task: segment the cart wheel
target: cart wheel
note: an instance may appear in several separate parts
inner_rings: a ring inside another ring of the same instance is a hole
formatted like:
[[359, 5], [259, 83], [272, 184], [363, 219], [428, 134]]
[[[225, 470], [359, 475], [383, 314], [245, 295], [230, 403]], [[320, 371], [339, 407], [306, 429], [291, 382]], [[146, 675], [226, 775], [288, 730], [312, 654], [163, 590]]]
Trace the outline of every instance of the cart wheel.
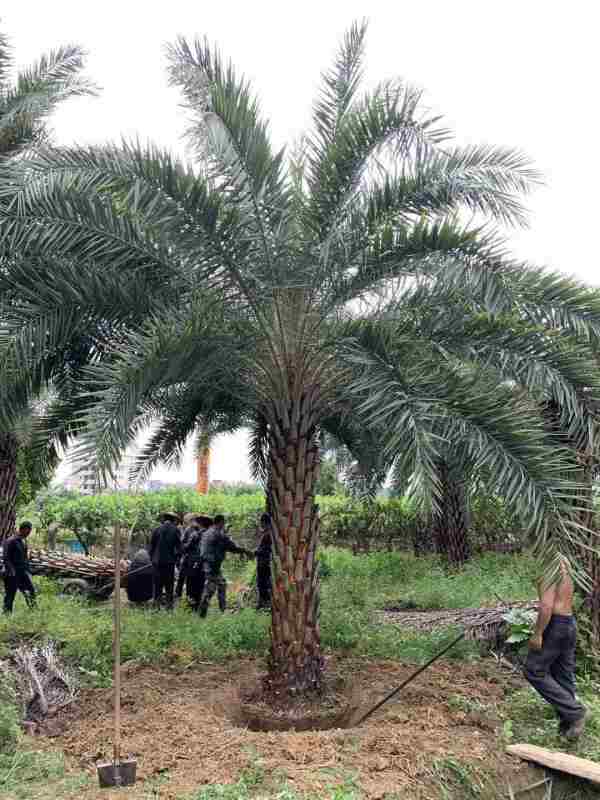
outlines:
[[81, 579], [71, 579], [63, 582], [62, 593], [71, 596], [88, 596], [91, 591], [91, 587], [87, 580]]

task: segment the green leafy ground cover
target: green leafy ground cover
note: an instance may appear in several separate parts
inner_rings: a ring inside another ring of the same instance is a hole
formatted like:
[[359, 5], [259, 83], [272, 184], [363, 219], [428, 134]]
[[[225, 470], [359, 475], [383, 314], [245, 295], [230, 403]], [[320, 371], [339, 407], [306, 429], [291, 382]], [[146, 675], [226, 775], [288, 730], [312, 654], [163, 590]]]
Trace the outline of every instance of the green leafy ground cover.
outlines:
[[[440, 648], [455, 631], [439, 631], [425, 636], [375, 621], [371, 612], [383, 605], [403, 602], [417, 608], [477, 606], [496, 603], [498, 598], [525, 599], [532, 596], [533, 562], [525, 556], [487, 555], [475, 560], [461, 573], [447, 573], [437, 557], [417, 558], [401, 553], [374, 553], [356, 557], [346, 550], [325, 547], [323, 553], [322, 626], [324, 646], [329, 653], [421, 663]], [[172, 614], [124, 608], [122, 660], [135, 659], [154, 664], [173, 664], [177, 659], [222, 661], [246, 654], [267, 655], [269, 617], [249, 609], [222, 617], [214, 612], [204, 624], [182, 607]], [[78, 671], [84, 683], [106, 687], [111, 681], [111, 605], [95, 605], [59, 595], [54, 581], [37, 579], [41, 592], [39, 610], [29, 614], [19, 598], [13, 619], [0, 619], [0, 647], [6, 651], [16, 640], [53, 638], [61, 642], [64, 656]], [[90, 775], [67, 770], [60, 752], [31, 749], [31, 740], [21, 740], [13, 753], [9, 745], [0, 759], [0, 795], [15, 800], [77, 797], [91, 783]], [[552, 712], [527, 688], [519, 688], [494, 705], [480, 703], [476, 710], [462, 695], [447, 700], [457, 708], [500, 718], [499, 751], [509, 742], [522, 741], [565, 749], [564, 742], [557, 740]], [[484, 765], [439, 758], [431, 767], [432, 798], [500, 798]], [[282, 800], [317, 800], [299, 795], [284, 779], [265, 775], [258, 760], [255, 768], [241, 774], [236, 784], [207, 786], [179, 800], [249, 800], [260, 797]], [[580, 695], [593, 713], [582, 742], [573, 749], [579, 755], [600, 760], [600, 686], [589, 672], [580, 678]], [[359, 800], [362, 796], [352, 774], [333, 776], [330, 789], [323, 797], [338, 800]], [[235, 590], [252, 579], [253, 565], [232, 559], [227, 563], [231, 589]], [[485, 657], [477, 645], [467, 642], [450, 653], [459, 670], [461, 660], [477, 661]], [[556, 797], [589, 798], [588, 787], [570, 782], [556, 788]], [[167, 797], [162, 788], [167, 776], [144, 784], [144, 798]], [[9, 740], [14, 730], [14, 717], [5, 713], [0, 719], [6, 721]], [[494, 660], [486, 659], [486, 669], [494, 669]], [[10, 698], [3, 696], [4, 709], [10, 707]]]

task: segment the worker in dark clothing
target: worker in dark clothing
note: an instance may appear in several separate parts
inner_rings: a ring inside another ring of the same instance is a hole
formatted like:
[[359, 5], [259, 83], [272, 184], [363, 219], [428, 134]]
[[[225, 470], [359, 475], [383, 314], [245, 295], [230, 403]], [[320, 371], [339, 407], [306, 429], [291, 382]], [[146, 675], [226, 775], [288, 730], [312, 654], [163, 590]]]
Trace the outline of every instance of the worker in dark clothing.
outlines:
[[133, 558], [130, 563], [127, 575], [126, 589], [128, 600], [133, 603], [142, 603], [151, 600], [153, 596], [154, 586], [154, 569], [148, 552], [145, 548], [141, 548], [135, 553]]
[[198, 530], [198, 521], [199, 517], [193, 517], [189, 522], [183, 533], [181, 544], [181, 558], [178, 569], [179, 569], [177, 584], [175, 594], [177, 598], [181, 598], [183, 593], [183, 589], [187, 582], [189, 575], [189, 569], [188, 546], [192, 537]]
[[265, 512], [260, 519], [259, 544], [255, 551], [256, 563], [257, 593], [258, 592], [257, 610], [267, 610], [271, 608], [271, 594], [272, 590], [271, 575], [272, 531], [271, 516]]
[[577, 629], [573, 613], [574, 586], [567, 561], [562, 561], [557, 581], [550, 585], [540, 579], [538, 583], [539, 606], [535, 630], [529, 642], [529, 651], [525, 667], [525, 676], [534, 689], [554, 708], [559, 720], [559, 733], [574, 742], [582, 735], [588, 713], [577, 697], [575, 689], [575, 658]]
[[212, 526], [203, 536], [201, 553], [203, 562], [202, 566], [204, 571], [205, 582], [199, 609], [200, 617], [206, 617], [210, 601], [217, 591], [220, 611], [226, 611], [226, 580], [222, 574], [221, 568], [227, 552], [236, 553], [252, 557], [254, 553], [235, 544], [225, 532], [224, 527], [225, 521], [223, 515], [216, 515]]
[[166, 598], [166, 604], [168, 608], [172, 608], [173, 604], [175, 577], [175, 567], [181, 552], [181, 542], [180, 533], [177, 523], [177, 515], [171, 512], [165, 512], [160, 516], [161, 524], [153, 532], [150, 545], [149, 552], [154, 569], [154, 600], [156, 607], [162, 603], [164, 591]]
[[19, 527], [18, 532], [4, 543], [3, 554], [5, 573], [5, 583], [4, 614], [12, 614], [14, 602], [17, 591], [21, 591], [25, 598], [27, 605], [31, 608], [36, 606], [35, 589], [30, 575], [28, 557], [28, 550], [26, 541], [32, 530], [32, 524], [24, 521]]
[[188, 541], [186, 547], [187, 565], [187, 587], [186, 591], [189, 604], [195, 610], [199, 609], [205, 582], [205, 574], [203, 569], [202, 550], [202, 541], [205, 534], [212, 525], [214, 521], [210, 518], [205, 516], [200, 516], [196, 518], [196, 526], [193, 533]]

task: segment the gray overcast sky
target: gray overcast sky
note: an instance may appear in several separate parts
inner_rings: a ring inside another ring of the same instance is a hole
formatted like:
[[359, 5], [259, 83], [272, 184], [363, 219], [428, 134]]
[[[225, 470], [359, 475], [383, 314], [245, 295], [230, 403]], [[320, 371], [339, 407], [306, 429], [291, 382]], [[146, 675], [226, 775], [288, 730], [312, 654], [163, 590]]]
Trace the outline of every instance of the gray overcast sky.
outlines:
[[[328, 66], [340, 35], [353, 19], [367, 15], [370, 20], [365, 78], [368, 83], [397, 75], [425, 89], [427, 104], [441, 112], [460, 143], [482, 142], [521, 147], [545, 176], [546, 185], [529, 198], [530, 229], [510, 233], [515, 255], [576, 275], [591, 283], [600, 284], [597, 252], [589, 245], [597, 216], [592, 193], [600, 184], [600, 157], [597, 145], [598, 5], [594, 0], [503, 0], [431, 0], [427, 3], [398, 3], [387, 0], [306, 0], [298, 2], [264, 0], [199, 3], [182, 0], [148, 1], [32, 0], [11, 4], [0, 11], [2, 29], [11, 36], [18, 64], [28, 63], [46, 49], [74, 40], [89, 50], [88, 73], [103, 87], [101, 98], [74, 100], [53, 119], [57, 143], [94, 142], [138, 135], [182, 152], [180, 137], [185, 120], [178, 106], [178, 94], [167, 86], [163, 45], [181, 33], [187, 37], [208, 34], [252, 81], [261, 98], [264, 111], [272, 120], [272, 134], [277, 145], [293, 139], [309, 122], [311, 105], [322, 69]], [[215, 447], [212, 478], [247, 478], [247, 468], [239, 436]]]

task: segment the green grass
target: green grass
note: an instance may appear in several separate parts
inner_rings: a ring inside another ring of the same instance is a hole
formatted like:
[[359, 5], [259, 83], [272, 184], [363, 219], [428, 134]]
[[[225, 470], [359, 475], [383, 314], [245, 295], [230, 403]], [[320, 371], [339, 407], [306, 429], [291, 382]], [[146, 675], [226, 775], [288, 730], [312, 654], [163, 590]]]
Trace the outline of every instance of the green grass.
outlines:
[[577, 692], [581, 701], [590, 711], [585, 730], [580, 740], [576, 743], [571, 743], [558, 735], [557, 726], [557, 719], [551, 707], [546, 703], [531, 689], [527, 687], [509, 696], [500, 710], [505, 721], [504, 734], [506, 741], [533, 744], [558, 749], [595, 761], [600, 761], [600, 684], [594, 681], [578, 680]]
[[484, 792], [489, 794], [490, 789], [488, 776], [480, 769], [476, 769], [473, 765], [465, 763], [455, 758], [442, 758], [434, 760], [431, 771], [433, 773], [434, 781], [438, 786], [442, 800], [454, 800], [454, 798], [465, 800], [469, 798], [481, 798]]
[[[448, 573], [436, 557], [417, 559], [407, 554], [383, 552], [357, 556], [335, 547], [323, 551], [324, 573], [322, 584], [322, 641], [326, 651], [357, 657], [422, 663], [446, 645], [457, 631], [447, 629], [420, 635], [397, 626], [378, 624], [372, 611], [392, 603], [424, 608], [474, 606], [497, 603], [498, 595], [505, 599], [523, 599], [533, 596], [533, 561], [526, 556], [488, 555], [473, 560], [462, 573]], [[269, 643], [269, 617], [250, 609], [222, 616], [214, 610], [204, 622], [183, 607], [169, 613], [130, 608], [123, 608], [122, 660], [184, 665], [199, 661], [221, 661], [245, 655], [266, 656]], [[19, 639], [56, 639], [61, 645], [63, 654], [84, 681], [103, 686], [111, 684], [112, 613], [110, 604], [96, 605], [59, 595], [56, 582], [35, 578], [40, 591], [39, 609], [29, 613], [19, 597], [16, 612], [10, 619], [0, 618], [0, 658]], [[0, 795], [8, 800], [44, 800], [76, 797], [92, 779], [82, 774], [67, 775], [62, 755], [23, 749], [22, 742], [15, 752], [0, 756]], [[503, 719], [503, 732], [499, 750], [508, 742], [522, 741], [565, 749], [565, 741], [557, 739], [552, 711], [528, 688], [514, 693], [492, 708], [451, 694], [448, 704], [464, 712], [489, 710]], [[235, 784], [206, 786], [180, 800], [314, 800], [318, 798], [299, 795], [285, 779], [265, 774], [259, 763], [244, 771]], [[475, 766], [445, 757], [431, 764], [430, 779], [440, 798], [495, 798], [483, 765]], [[583, 740], [571, 750], [584, 757], [600, 760], [600, 685], [588, 677], [578, 683], [583, 701], [593, 712]], [[328, 788], [318, 795], [325, 800], [359, 800], [362, 796], [350, 775], [330, 775]], [[4, 723], [8, 751], [15, 745], [14, 715], [6, 702], [0, 712], [0, 739]], [[254, 566], [232, 559], [226, 563], [230, 581], [249, 582]], [[556, 798], [588, 799], [586, 786], [571, 782], [557, 786]], [[463, 641], [445, 657], [466, 661], [480, 657], [477, 644]], [[148, 798], [161, 797], [161, 787], [148, 783]]]
[[460, 572], [447, 571], [440, 559], [434, 557], [416, 558], [404, 553], [374, 553], [364, 556], [354, 556], [347, 551], [329, 547], [324, 558], [332, 578], [341, 577], [358, 581], [363, 580], [367, 596], [373, 596], [379, 604], [392, 603], [420, 609], [460, 608], [496, 604], [500, 598], [509, 601], [530, 599], [535, 594], [533, 582], [535, 567], [534, 561], [529, 556], [506, 554], [487, 554], [473, 560]]
[[[266, 615], [247, 610], [234, 614], [211, 614], [205, 622], [182, 607], [171, 613], [125, 607], [122, 616], [122, 630], [121, 653], [123, 662], [133, 659], [147, 663], [157, 663], [164, 660], [186, 659], [190, 662], [197, 658], [221, 661], [236, 655], [264, 653], [267, 647], [269, 621]], [[11, 618], [0, 620], [0, 642], [10, 643], [20, 639], [53, 639], [60, 643], [62, 655], [97, 685], [106, 685], [110, 682], [112, 651], [112, 611], [109, 604], [96, 605], [76, 599], [59, 596], [52, 581], [35, 581], [41, 589], [37, 610], [30, 612], [20, 604]]]
[[[558, 750], [598, 762], [600, 758], [600, 684], [590, 680], [579, 680], [577, 689], [579, 697], [590, 712], [584, 733], [578, 742], [572, 743], [558, 735], [556, 717], [550, 706], [546, 703], [531, 689], [527, 687], [510, 695], [500, 707], [499, 711], [504, 720], [503, 737], [505, 744], [518, 743], [532, 744]], [[585, 781], [556, 775], [552, 795], [553, 800], [591, 800], [599, 797], [598, 790]]]
[[[436, 558], [417, 559], [405, 554], [381, 552], [359, 557], [338, 548], [326, 548], [323, 558], [328, 574], [322, 583], [322, 642], [326, 649], [344, 654], [421, 663], [443, 647], [456, 632], [448, 629], [429, 634], [417, 634], [393, 625], [381, 625], [374, 620], [372, 611], [394, 600], [409, 599], [419, 607], [458, 607], [496, 602], [494, 591], [514, 600], [532, 595], [530, 586], [531, 562], [523, 557], [500, 555], [485, 556], [475, 560], [460, 574], [447, 574]], [[223, 661], [234, 656], [248, 655], [265, 656], [269, 643], [269, 617], [249, 609], [223, 616], [213, 611], [205, 622], [182, 607], [170, 614], [128, 607], [123, 610], [122, 641], [122, 661], [133, 659], [148, 663], [203, 660]], [[63, 655], [94, 683], [105, 686], [110, 682], [112, 649], [112, 616], [110, 604], [98, 605], [58, 595], [57, 583], [48, 579], [35, 579], [40, 591], [38, 611], [29, 612], [18, 597], [15, 614], [11, 618], [0, 619], [0, 649], [20, 639], [54, 639], [61, 644]], [[472, 643], [462, 643], [449, 653], [448, 658], [476, 658], [479, 649]], [[250, 577], [253, 565], [241, 565], [232, 559], [228, 564], [229, 578]]]
[[79, 795], [82, 789], [90, 784], [91, 778], [85, 774], [67, 774], [63, 755], [58, 752], [43, 752], [20, 748], [16, 753], [9, 755], [0, 755], [0, 796], [6, 800], [50, 800], [56, 798], [70, 798]]

